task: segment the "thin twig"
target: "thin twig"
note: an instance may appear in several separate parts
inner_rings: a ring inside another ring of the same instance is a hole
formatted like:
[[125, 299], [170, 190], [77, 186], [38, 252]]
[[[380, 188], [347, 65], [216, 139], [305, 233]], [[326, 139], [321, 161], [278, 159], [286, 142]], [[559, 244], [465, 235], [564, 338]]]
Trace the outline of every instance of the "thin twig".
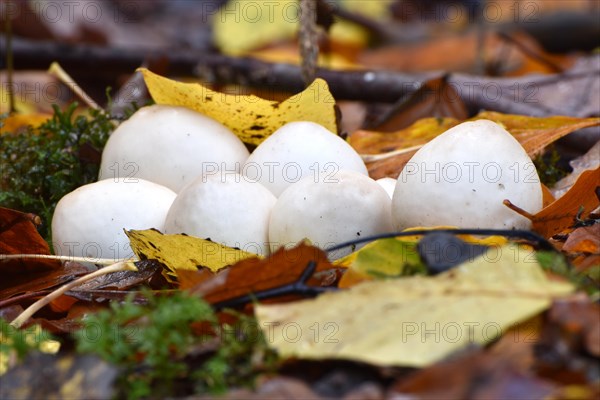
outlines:
[[50, 66], [47, 72], [54, 76], [67, 86], [79, 97], [91, 108], [96, 110], [103, 111], [101, 107], [78, 85], [75, 81], [57, 62], [53, 62]]
[[19, 328], [38, 311], [45, 306], [62, 295], [69, 290], [85, 282], [106, 274], [123, 271], [137, 271], [137, 267], [133, 263], [127, 262], [119, 262], [91, 273], [82, 277], [63, 286], [37, 301], [30, 306], [9, 324], [15, 328]]
[[382, 160], [411, 152], [420, 149], [424, 145], [415, 145], [417, 146], [406, 147], [408, 148], [399, 149], [384, 153], [378, 154], [361, 154], [361, 158], [362, 158], [364, 162], [373, 162]]
[[[12, 48], [12, 14], [6, 11], [5, 16], [6, 47], [6, 60], [7, 82], [7, 91], [9, 103], [9, 112], [10, 114], [14, 113], [16, 109], [15, 104], [15, 98], [13, 82], [14, 60], [14, 56]], [[7, 9], [12, 8], [9, 0], [6, 5]]]
[[328, 291], [338, 290], [338, 287], [320, 286], [313, 286], [307, 285], [307, 282], [314, 273], [318, 264], [314, 261], [310, 261], [305, 268], [297, 280], [291, 283], [276, 287], [259, 291], [245, 295], [240, 296], [213, 304], [214, 308], [220, 310], [226, 308], [230, 308], [239, 307], [251, 302], [278, 297], [290, 295], [300, 295], [308, 297], [313, 297]]
[[302, 76], [305, 86], [308, 86], [315, 80], [319, 53], [317, 25], [316, 0], [300, 0], [300, 12], [301, 10], [299, 33], [299, 44], [301, 59], [301, 70]]
[[63, 261], [80, 262], [97, 264], [102, 265], [111, 265], [117, 262], [130, 262], [139, 261], [136, 259], [123, 259], [119, 260], [111, 259], [95, 259], [87, 257], [64, 256], [54, 255], [32, 254], [0, 254], [0, 262], [4, 262], [9, 260], [22, 259], [32, 258], [41, 259], [45, 259]]

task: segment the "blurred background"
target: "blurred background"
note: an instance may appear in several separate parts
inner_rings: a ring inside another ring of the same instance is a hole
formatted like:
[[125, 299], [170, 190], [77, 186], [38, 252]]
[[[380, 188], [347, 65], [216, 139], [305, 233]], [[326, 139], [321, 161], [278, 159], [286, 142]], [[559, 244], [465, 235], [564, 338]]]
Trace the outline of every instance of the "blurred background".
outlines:
[[[6, 112], [7, 31], [11, 30], [15, 89], [21, 108], [33, 98], [36, 107], [47, 111], [51, 100], [68, 103], [71, 92], [49, 84], [55, 80], [44, 72], [52, 61], [58, 61], [80, 86], [100, 104], [106, 103], [105, 87], [113, 87], [113, 93], [130, 79], [136, 67], [145, 64], [158, 73], [209, 82], [219, 76], [217, 64], [203, 70], [195, 65], [208, 57], [220, 54], [236, 57], [248, 56], [270, 62], [299, 63], [297, 36], [300, 17], [298, 0], [261, 1], [247, 0], [85, 0], [69, 1], [33, 0], [2, 0], [0, 8], [2, 19], [1, 57], [2, 81], [1, 109]], [[408, 0], [319, 0], [318, 7], [320, 66], [331, 69], [382, 69], [407, 73], [422, 73], [426, 71], [460, 72], [491, 76], [519, 76], [532, 73], [555, 73], [570, 68], [581, 54], [592, 51], [600, 45], [600, 1], [592, 0], [415, 1]]]

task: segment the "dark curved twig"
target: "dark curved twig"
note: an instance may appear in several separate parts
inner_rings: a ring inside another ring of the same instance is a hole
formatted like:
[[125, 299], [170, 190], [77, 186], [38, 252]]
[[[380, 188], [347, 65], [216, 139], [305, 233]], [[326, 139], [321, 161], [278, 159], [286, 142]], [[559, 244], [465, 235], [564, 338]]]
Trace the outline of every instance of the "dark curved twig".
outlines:
[[543, 237], [534, 232], [523, 230], [508, 230], [486, 229], [437, 229], [436, 230], [424, 229], [410, 231], [394, 232], [376, 235], [362, 238], [342, 243], [324, 250], [329, 253], [348, 247], [373, 241], [379, 239], [401, 237], [420, 235], [426, 235], [430, 233], [440, 233], [461, 234], [478, 235], [493, 236], [493, 235], [526, 240], [533, 243], [538, 249], [556, 251], [553, 245]]

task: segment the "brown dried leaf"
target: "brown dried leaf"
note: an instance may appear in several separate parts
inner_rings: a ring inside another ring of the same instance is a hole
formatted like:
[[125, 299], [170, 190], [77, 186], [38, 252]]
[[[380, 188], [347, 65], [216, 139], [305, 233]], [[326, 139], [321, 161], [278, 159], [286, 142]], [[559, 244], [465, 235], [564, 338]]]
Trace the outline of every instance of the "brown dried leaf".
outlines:
[[[32, 214], [28, 214], [6, 208], [0, 207], [0, 254], [41, 254], [46, 255], [50, 254], [49, 246], [39, 234], [36, 228], [36, 223], [41, 223], [38, 217]], [[31, 258], [0, 261], [0, 270], [3, 274], [10, 273], [27, 273], [41, 270], [56, 269], [61, 267], [61, 262], [54, 260], [46, 260]]]
[[[306, 268], [309, 262], [314, 260], [317, 264], [316, 271], [323, 271], [334, 268], [329, 262], [324, 252], [318, 248], [302, 243], [292, 249], [281, 249], [264, 259], [253, 258], [240, 261], [225, 270], [215, 274], [205, 271], [194, 273], [187, 271], [179, 276], [182, 289], [189, 289], [202, 294], [205, 300], [211, 303], [221, 302], [260, 291], [278, 287], [295, 282]], [[322, 284], [328, 275], [323, 278], [312, 278], [308, 283], [314, 286]]]

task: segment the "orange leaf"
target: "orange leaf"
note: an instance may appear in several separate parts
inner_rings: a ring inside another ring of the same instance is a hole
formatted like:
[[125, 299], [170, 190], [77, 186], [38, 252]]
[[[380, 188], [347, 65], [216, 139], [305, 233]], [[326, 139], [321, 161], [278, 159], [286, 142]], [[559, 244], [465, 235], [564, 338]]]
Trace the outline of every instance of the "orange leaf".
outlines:
[[520, 115], [506, 114], [488, 111], [483, 111], [476, 116], [471, 120], [484, 119], [489, 119], [495, 122], [500, 123], [517, 139], [532, 158], [538, 155], [543, 151], [545, 147], [559, 139], [577, 130], [589, 127], [600, 125], [600, 118], [580, 118], [564, 116], [532, 117]]
[[583, 213], [580, 218], [584, 218], [592, 211], [600, 205], [600, 201], [596, 195], [595, 190], [600, 184], [600, 166], [594, 170], [584, 171], [568, 192], [560, 198], [549, 205], [533, 216], [533, 229], [546, 238], [550, 237], [572, 226], [577, 215], [581, 208], [583, 208]]

